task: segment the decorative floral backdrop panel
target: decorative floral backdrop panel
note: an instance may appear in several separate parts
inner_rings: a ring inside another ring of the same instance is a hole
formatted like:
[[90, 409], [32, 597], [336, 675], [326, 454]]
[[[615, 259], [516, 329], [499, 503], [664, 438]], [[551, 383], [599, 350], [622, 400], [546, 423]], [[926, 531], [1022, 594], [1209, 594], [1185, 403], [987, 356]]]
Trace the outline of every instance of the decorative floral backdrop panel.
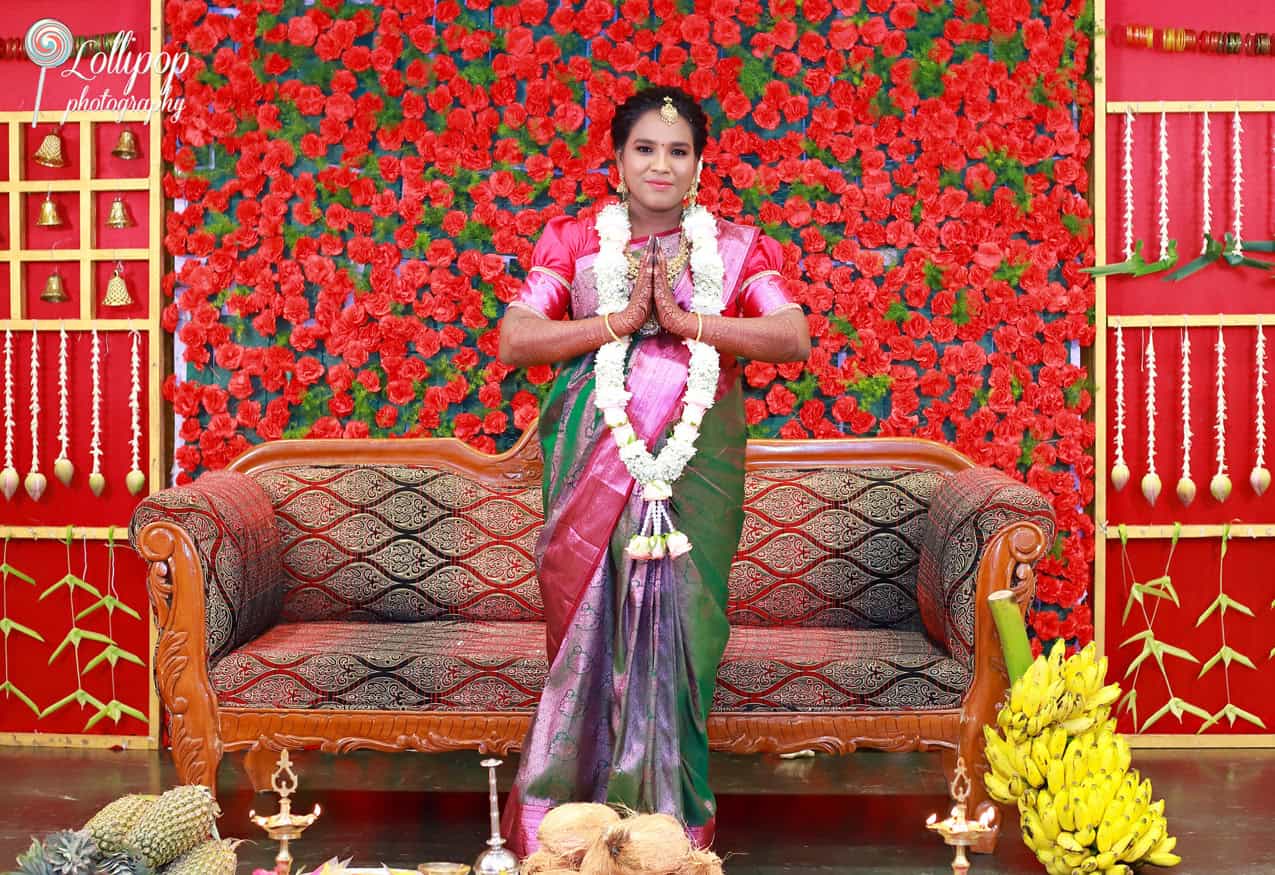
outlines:
[[166, 5], [170, 40], [194, 56], [183, 83], [186, 111], [165, 133], [169, 196], [178, 199], [164, 236], [178, 267], [166, 279], [166, 326], [178, 336], [185, 361], [164, 388], [182, 422], [176, 454], [180, 480], [223, 465], [255, 441], [302, 436], [454, 435], [487, 452], [506, 448], [534, 417], [552, 369], [513, 370], [496, 359], [498, 320], [519, 286], [540, 228], [554, 215], [592, 211], [615, 191], [609, 122], [614, 106], [643, 84], [679, 84], [703, 101], [713, 121], [700, 199], [726, 219], [757, 223], [784, 244], [789, 287], [808, 312], [815, 346], [807, 363], [746, 367], [750, 434], [788, 438], [911, 433], [947, 442], [976, 459], [1015, 474], [1053, 498], [1062, 535], [1043, 564], [1034, 626], [1040, 637], [1088, 641], [1093, 475], [1090, 383], [1080, 355], [1092, 342], [1093, 286], [1079, 269], [1093, 260], [1086, 163], [1091, 149], [1090, 15], [1083, 0], [774, 0], [644, 0], [571, 2], [242, 0], [218, 8], [199, 0], [174, 0]]

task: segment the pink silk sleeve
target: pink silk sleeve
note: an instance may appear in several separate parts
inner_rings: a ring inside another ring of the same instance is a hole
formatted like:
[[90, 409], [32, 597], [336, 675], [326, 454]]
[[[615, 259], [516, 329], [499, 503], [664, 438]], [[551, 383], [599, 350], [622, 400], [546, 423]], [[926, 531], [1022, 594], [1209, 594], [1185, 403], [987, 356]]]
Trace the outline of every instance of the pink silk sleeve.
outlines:
[[576, 223], [572, 217], [561, 216], [550, 220], [533, 250], [531, 266], [519, 296], [510, 306], [520, 306], [531, 310], [545, 318], [559, 320], [569, 317], [571, 284], [574, 279]]
[[759, 238], [747, 258], [742, 273], [742, 285], [738, 298], [738, 315], [742, 317], [758, 317], [768, 315], [786, 307], [800, 307], [788, 296], [784, 279], [780, 273], [783, 262], [782, 248], [776, 240], [763, 234]]

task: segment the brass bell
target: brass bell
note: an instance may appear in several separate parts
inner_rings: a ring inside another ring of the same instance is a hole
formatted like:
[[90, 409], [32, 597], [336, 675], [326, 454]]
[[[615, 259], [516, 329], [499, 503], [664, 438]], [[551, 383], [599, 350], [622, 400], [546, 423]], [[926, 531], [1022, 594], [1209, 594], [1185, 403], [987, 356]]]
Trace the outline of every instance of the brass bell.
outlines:
[[131, 160], [141, 157], [138, 141], [136, 135], [131, 131], [126, 129], [121, 131], [116, 145], [112, 151], [112, 155], [120, 159]]
[[105, 295], [102, 301], [103, 306], [114, 307], [128, 306], [134, 303], [123, 275], [123, 269], [122, 265], [117, 264], [114, 273], [108, 281]]
[[62, 140], [60, 135], [56, 130], [46, 135], [41, 144], [34, 154], [33, 159], [36, 163], [46, 167], [59, 168], [66, 166]]
[[106, 222], [107, 226], [114, 228], [125, 228], [133, 226], [136, 224], [128, 210], [126, 205], [121, 196], [117, 195], [113, 201]]
[[45, 287], [40, 297], [41, 300], [50, 303], [64, 303], [70, 300], [59, 272], [55, 269], [46, 281]]
[[51, 195], [46, 195], [45, 200], [41, 204], [38, 217], [36, 221], [36, 226], [47, 227], [56, 227], [62, 225], [63, 223], [57, 204], [52, 200]]

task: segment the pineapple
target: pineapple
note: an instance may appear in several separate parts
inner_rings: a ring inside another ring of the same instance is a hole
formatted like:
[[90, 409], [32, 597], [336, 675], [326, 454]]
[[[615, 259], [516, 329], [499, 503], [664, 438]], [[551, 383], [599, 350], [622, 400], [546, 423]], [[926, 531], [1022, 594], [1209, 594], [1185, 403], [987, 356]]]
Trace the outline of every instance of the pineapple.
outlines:
[[99, 856], [98, 849], [90, 834], [85, 830], [55, 832], [46, 837], [44, 844], [45, 859], [55, 875], [93, 875], [96, 861]]
[[164, 866], [209, 838], [218, 810], [209, 789], [201, 785], [185, 785], [166, 791], [145, 811], [124, 837], [124, 847], [140, 857], [152, 870]]
[[237, 864], [236, 848], [241, 841], [228, 839], [214, 839], [205, 842], [190, 850], [174, 861], [164, 871], [164, 875], [234, 875]]
[[139, 857], [127, 851], [120, 851], [107, 856], [99, 863], [98, 870], [99, 875], [155, 875], [152, 869]]
[[44, 845], [37, 839], [33, 839], [31, 845], [27, 851], [17, 857], [18, 866], [17, 875], [55, 875], [45, 855]]
[[92, 836], [103, 855], [111, 855], [123, 850], [124, 839], [130, 829], [158, 797], [153, 795], [130, 794], [115, 800], [104, 807], [87, 822], [84, 827]]

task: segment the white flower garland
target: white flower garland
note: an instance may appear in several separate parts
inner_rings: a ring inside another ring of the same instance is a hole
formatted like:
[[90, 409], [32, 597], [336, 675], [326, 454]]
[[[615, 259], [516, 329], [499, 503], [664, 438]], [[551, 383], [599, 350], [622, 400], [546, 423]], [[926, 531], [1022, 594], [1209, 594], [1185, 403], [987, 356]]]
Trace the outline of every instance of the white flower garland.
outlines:
[[4, 466], [0, 476], [0, 489], [6, 499], [11, 499], [18, 485], [18, 476], [13, 459], [14, 429], [13, 407], [14, 403], [13, 368], [13, 339], [11, 330], [5, 329], [3, 388], [5, 393], [3, 406], [4, 426]]
[[1177, 495], [1184, 505], [1189, 505], [1195, 497], [1196, 488], [1191, 476], [1191, 452], [1193, 436], [1191, 425], [1190, 395], [1191, 391], [1190, 366], [1191, 360], [1191, 344], [1189, 330], [1184, 325], [1181, 336], [1181, 364], [1180, 397], [1182, 424], [1182, 465], [1181, 476], [1176, 489]]
[[100, 343], [97, 328], [92, 332], [91, 347], [91, 437], [90, 444], [91, 470], [89, 478], [89, 484], [95, 495], [100, 495], [105, 482], [101, 470], [102, 447], [101, 440], [101, 392]]
[[1201, 255], [1207, 251], [1208, 239], [1211, 233], [1212, 212], [1211, 207], [1211, 149], [1209, 112], [1205, 111], [1202, 116], [1202, 143], [1201, 147], [1202, 185], [1202, 226], [1202, 240]]
[[33, 500], [40, 500], [48, 481], [39, 470], [39, 420], [40, 408], [39, 385], [39, 349], [38, 330], [33, 329], [31, 340], [30, 373], [30, 425], [31, 465], [24, 483], [27, 492]]
[[1159, 154], [1158, 195], [1158, 246], [1157, 261], [1165, 258], [1169, 248], [1168, 177], [1169, 154], [1166, 118], [1167, 114], [1162, 111], [1159, 120], [1158, 150]]
[[1242, 237], [1241, 233], [1243, 205], [1242, 200], [1242, 189], [1243, 175], [1241, 135], [1243, 130], [1240, 112], [1237, 108], [1233, 115], [1232, 135], [1233, 185], [1232, 197], [1233, 203], [1233, 227], [1234, 245], [1231, 253], [1239, 254], [1242, 247]]
[[[691, 354], [682, 416], [658, 456], [653, 456], [630, 424], [626, 409], [631, 393], [626, 389], [625, 364], [630, 340], [626, 337], [602, 345], [595, 358], [597, 403], [628, 472], [641, 487], [648, 506], [639, 534], [632, 537], [625, 551], [634, 559], [658, 559], [665, 555], [678, 556], [692, 549], [687, 536], [674, 528], [666, 504], [672, 493], [672, 485], [682, 474], [687, 463], [693, 457], [703, 415], [713, 405], [719, 374], [719, 356], [715, 347], [688, 339], [684, 341]], [[595, 222], [601, 245], [595, 264], [600, 315], [620, 312], [627, 306], [631, 290], [627, 272], [626, 252], [632, 232], [627, 207], [614, 203], [603, 209]], [[723, 308], [724, 265], [717, 247], [715, 218], [699, 205], [685, 210], [681, 229], [691, 244], [690, 264], [693, 280], [692, 312], [717, 316]]]
[[1231, 483], [1228, 475], [1225, 456], [1226, 434], [1226, 404], [1224, 390], [1226, 347], [1221, 326], [1219, 323], [1217, 340], [1215, 345], [1216, 359], [1216, 368], [1215, 435], [1217, 468], [1210, 484], [1210, 491], [1214, 498], [1220, 502], [1228, 498], [1231, 488]]
[[140, 468], [140, 444], [141, 436], [140, 413], [140, 331], [131, 328], [131, 359], [130, 363], [131, 375], [131, 388], [129, 402], [131, 414], [131, 467], [126, 479], [126, 486], [133, 495], [139, 494], [145, 483], [145, 475]]
[[1148, 329], [1145, 356], [1145, 401], [1147, 421], [1147, 472], [1143, 477], [1141, 483], [1143, 493], [1149, 503], [1154, 504], [1161, 490], [1161, 482], [1156, 470], [1156, 424], [1157, 412], [1155, 391], [1157, 379], [1157, 367], [1153, 329]]
[[1125, 349], [1122, 326], [1118, 321], [1115, 327], [1115, 341], [1116, 345], [1115, 356], [1115, 458], [1111, 473], [1112, 484], [1118, 492], [1122, 490], [1129, 480], [1130, 474], [1124, 455], [1125, 411], [1124, 394]]
[[1271, 476], [1265, 465], [1265, 446], [1266, 432], [1264, 408], [1264, 396], [1267, 379], [1266, 358], [1266, 350], [1263, 326], [1260, 319], [1257, 326], [1256, 351], [1256, 365], [1255, 402], [1256, 458], [1254, 467], [1250, 475], [1250, 482], [1256, 494], [1261, 496], [1270, 485]]
[[1134, 248], [1133, 224], [1134, 220], [1133, 152], [1133, 131], [1134, 115], [1131, 110], [1126, 109], [1123, 130], [1123, 176], [1124, 260], [1133, 258]]
[[59, 331], [59, 373], [59, 449], [54, 464], [55, 474], [64, 485], [68, 485], [73, 475], [73, 466], [68, 458], [69, 430], [69, 392], [68, 369], [68, 335], [63, 325]]

